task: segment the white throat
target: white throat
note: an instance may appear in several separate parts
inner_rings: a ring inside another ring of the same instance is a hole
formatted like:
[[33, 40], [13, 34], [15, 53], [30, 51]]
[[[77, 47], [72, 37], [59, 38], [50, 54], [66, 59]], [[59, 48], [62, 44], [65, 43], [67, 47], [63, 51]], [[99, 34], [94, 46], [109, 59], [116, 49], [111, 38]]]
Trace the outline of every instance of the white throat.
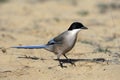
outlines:
[[71, 30], [70, 33], [72, 34], [76, 34], [82, 29], [73, 29], [75, 30]]

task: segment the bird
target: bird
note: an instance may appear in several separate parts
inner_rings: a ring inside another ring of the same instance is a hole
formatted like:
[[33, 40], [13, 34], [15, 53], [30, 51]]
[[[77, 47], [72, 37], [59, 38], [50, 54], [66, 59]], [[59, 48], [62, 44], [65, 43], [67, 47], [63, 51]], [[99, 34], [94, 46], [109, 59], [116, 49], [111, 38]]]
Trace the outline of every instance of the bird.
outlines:
[[84, 26], [81, 22], [73, 22], [68, 29], [57, 36], [53, 38], [49, 41], [48, 42], [47, 44], [41, 45], [28, 45], [30, 46], [27, 45], [23, 46], [25, 45], [21, 46], [14, 46], [10, 48], [26, 49], [44, 49], [48, 51], [53, 52], [56, 56], [57, 54], [57, 59], [59, 62], [59, 66], [64, 67], [62, 61], [60, 60], [60, 56], [63, 55], [71, 64], [75, 64], [66, 56], [66, 52], [67, 54], [74, 46], [77, 40], [77, 36], [79, 31], [88, 29], [88, 28]]

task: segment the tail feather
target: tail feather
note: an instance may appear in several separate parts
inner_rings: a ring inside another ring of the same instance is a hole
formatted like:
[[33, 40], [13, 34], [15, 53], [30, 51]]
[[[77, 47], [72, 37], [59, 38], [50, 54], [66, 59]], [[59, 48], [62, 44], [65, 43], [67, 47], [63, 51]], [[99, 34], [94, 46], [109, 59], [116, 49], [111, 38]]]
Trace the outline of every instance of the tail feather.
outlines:
[[32, 45], [30, 46], [14, 46], [10, 48], [12, 48], [25, 49], [36, 49], [47, 48], [47, 46], [45, 45]]

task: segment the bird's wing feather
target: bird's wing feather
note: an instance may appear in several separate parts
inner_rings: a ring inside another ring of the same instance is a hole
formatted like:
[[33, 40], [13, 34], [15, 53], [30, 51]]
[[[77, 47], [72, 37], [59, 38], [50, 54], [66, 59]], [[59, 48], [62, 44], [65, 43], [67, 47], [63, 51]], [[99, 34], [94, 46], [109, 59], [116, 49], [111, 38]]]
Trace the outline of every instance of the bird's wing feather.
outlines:
[[52, 39], [48, 42], [48, 45], [58, 44], [62, 44], [63, 40], [64, 40], [64, 36], [62, 36], [66, 33], [64, 31], [63, 33]]

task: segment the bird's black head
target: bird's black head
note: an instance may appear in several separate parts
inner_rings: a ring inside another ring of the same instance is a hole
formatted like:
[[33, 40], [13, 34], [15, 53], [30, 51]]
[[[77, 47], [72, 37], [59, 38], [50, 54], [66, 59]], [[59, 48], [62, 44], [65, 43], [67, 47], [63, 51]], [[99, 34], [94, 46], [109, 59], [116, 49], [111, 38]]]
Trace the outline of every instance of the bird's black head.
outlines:
[[82, 24], [83, 23], [78, 22], [73, 22], [69, 28], [68, 30], [81, 29], [89, 29]]

